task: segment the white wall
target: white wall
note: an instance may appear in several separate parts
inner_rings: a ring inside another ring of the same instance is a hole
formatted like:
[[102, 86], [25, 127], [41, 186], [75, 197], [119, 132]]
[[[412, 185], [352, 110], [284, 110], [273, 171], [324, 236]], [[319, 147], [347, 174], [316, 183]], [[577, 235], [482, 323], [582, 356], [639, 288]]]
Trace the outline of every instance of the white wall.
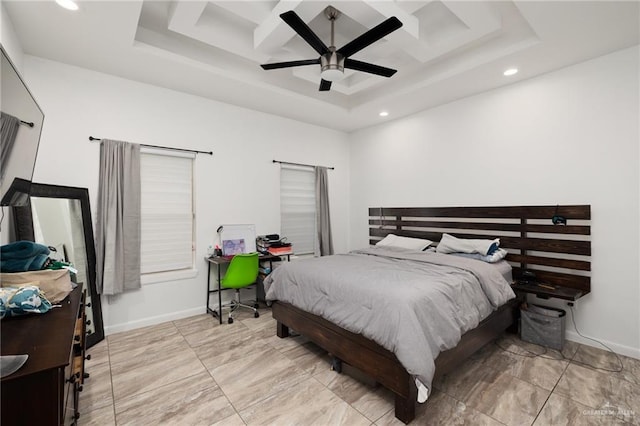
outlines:
[[[0, 42], [14, 65], [18, 69], [18, 73], [22, 73], [22, 65], [24, 54], [20, 43], [12, 23], [6, 11], [3, 3], [0, 3]], [[14, 239], [12, 234], [11, 225], [9, 222], [11, 215], [9, 207], [0, 207], [4, 215], [5, 219], [0, 222], [1, 226], [0, 231], [0, 244], [5, 245]]]
[[[620, 352], [640, 358], [639, 225], [639, 56], [637, 46], [516, 84], [455, 102], [402, 119], [354, 133], [351, 138], [351, 248], [368, 244], [367, 208], [378, 206], [459, 206], [589, 204], [592, 208], [592, 292], [576, 304], [576, 321], [581, 334], [602, 340]], [[568, 320], [568, 337], [583, 342]]]
[[12, 23], [6, 11], [4, 4], [0, 2], [0, 40], [5, 50], [11, 59], [18, 72], [22, 74], [24, 52], [21, 44], [18, 38]]
[[133, 142], [214, 151], [214, 156], [199, 155], [196, 160], [196, 263], [199, 273], [194, 279], [145, 285], [140, 291], [130, 292], [116, 298], [103, 298], [103, 310], [106, 333], [114, 332], [205, 312], [206, 267], [204, 259], [208, 245], [214, 243], [218, 225], [226, 223], [255, 223], [258, 234], [279, 232], [279, 166], [272, 163], [273, 159], [336, 167], [329, 174], [330, 196], [335, 249], [339, 252], [348, 248], [349, 188], [349, 155], [347, 134], [225, 104], [26, 55], [24, 76], [46, 115], [34, 176], [34, 182], [84, 187], [88, 188], [95, 221], [95, 210], [98, 185], [99, 143], [88, 141], [89, 135]]

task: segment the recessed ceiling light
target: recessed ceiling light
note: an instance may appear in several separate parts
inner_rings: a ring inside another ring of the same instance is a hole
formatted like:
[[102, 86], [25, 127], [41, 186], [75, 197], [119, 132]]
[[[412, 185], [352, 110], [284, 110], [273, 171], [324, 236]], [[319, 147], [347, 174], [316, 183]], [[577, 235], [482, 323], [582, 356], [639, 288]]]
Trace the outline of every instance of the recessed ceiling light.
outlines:
[[379, 113], [379, 116], [384, 117], [388, 116], [390, 114], [386, 111], [383, 111]]
[[503, 74], [505, 75], [503, 76], [510, 76], [515, 75], [518, 71], [518, 69], [516, 68], [512, 68], [505, 70]]
[[56, 0], [56, 3], [62, 7], [69, 10], [74, 10], [72, 11], [78, 10], [78, 6], [75, 1], [71, 0]]

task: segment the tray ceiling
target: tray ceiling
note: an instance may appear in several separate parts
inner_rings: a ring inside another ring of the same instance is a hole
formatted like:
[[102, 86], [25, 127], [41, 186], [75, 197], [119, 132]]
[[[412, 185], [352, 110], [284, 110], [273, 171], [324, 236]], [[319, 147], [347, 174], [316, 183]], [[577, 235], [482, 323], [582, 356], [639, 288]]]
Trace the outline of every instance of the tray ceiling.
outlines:
[[[81, 2], [79, 11], [69, 12], [50, 2], [4, 0], [4, 5], [26, 53], [143, 82], [344, 131], [352, 131], [547, 72], [639, 43], [639, 2], [412, 1], [93, 1]], [[261, 63], [317, 58], [317, 53], [294, 32], [278, 15], [293, 9], [326, 44], [330, 45], [330, 23], [324, 15], [324, 9], [330, 3], [342, 13], [335, 23], [335, 43], [338, 48], [391, 16], [395, 16], [403, 22], [403, 27], [358, 53], [352, 58], [398, 69], [391, 79], [345, 69], [345, 80], [334, 82], [330, 92], [319, 92], [320, 66], [311, 66], [265, 71], [260, 68]], [[508, 67], [517, 67], [521, 72], [509, 78], [502, 74]], [[390, 113], [385, 119], [377, 116], [382, 109]]]

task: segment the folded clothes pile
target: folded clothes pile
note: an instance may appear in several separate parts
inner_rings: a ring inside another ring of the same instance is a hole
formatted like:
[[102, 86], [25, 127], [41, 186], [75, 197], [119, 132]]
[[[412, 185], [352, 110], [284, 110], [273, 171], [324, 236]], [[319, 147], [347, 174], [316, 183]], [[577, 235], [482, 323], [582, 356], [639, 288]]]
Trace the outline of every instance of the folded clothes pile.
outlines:
[[0, 268], [2, 272], [19, 272], [40, 270], [45, 268], [49, 260], [49, 256], [50, 251], [47, 246], [29, 241], [18, 241], [13, 243], [7, 244], [0, 247]]

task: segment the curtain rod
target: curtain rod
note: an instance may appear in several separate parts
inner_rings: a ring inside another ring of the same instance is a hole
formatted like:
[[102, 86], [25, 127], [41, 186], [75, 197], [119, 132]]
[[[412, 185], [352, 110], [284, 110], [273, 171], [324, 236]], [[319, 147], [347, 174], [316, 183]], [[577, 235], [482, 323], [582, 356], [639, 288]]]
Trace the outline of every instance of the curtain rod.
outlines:
[[29, 122], [21, 120], [19, 120], [21, 124], [23, 124], [33, 128], [34, 127], [34, 123], [33, 122]]
[[[298, 163], [275, 160], [275, 159], [271, 162], [276, 163], [285, 164], [298, 166], [309, 167], [315, 167], [317, 166], [306, 164]], [[332, 167], [325, 167], [328, 169], [333, 170], [336, 168]]]
[[[204, 154], [213, 155], [213, 151], [202, 151], [186, 149], [181, 148], [169, 147], [153, 145], [145, 144], [138, 144], [141, 146], [145, 147], [161, 149], [195, 153], [198, 154]], [[92, 137], [94, 136], [89, 136], [89, 140], [92, 141], [100, 141], [103, 139]]]

